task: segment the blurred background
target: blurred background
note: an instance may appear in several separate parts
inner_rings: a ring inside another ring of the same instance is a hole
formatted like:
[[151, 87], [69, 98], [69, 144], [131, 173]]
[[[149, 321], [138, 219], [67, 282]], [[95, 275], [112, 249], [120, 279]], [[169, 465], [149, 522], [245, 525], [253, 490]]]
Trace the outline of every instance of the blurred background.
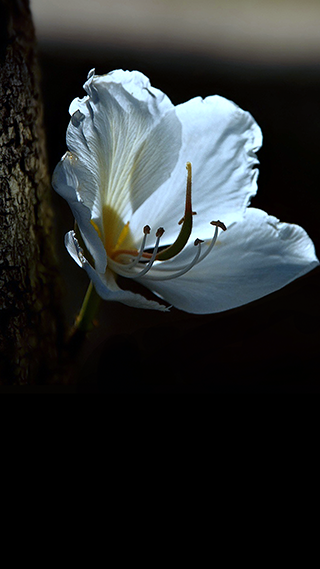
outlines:
[[[65, 133], [69, 118], [68, 107], [73, 98], [83, 95], [82, 86], [90, 69], [94, 67], [99, 75], [117, 68], [137, 69], [149, 76], [152, 84], [165, 92], [176, 105], [196, 96], [223, 95], [249, 111], [261, 126], [264, 136], [264, 147], [259, 153], [260, 163], [259, 191], [251, 204], [285, 221], [302, 225], [313, 240], [320, 256], [319, 205], [320, 75], [320, 0], [164, 0], [30, 0], [38, 38], [50, 167], [51, 172], [66, 150]], [[320, 273], [316, 270], [277, 293], [239, 309], [216, 315], [194, 316], [172, 309], [170, 314], [142, 311], [111, 303], [102, 305], [100, 325], [91, 335], [74, 371], [74, 378], [84, 390], [103, 392], [160, 393], [247, 392], [320, 392], [318, 376], [320, 303], [319, 298]], [[53, 192], [59, 260], [62, 271], [66, 317], [70, 324], [81, 305], [88, 283], [86, 275], [71, 259], [64, 249], [63, 236], [73, 225], [72, 215], [64, 201]]]
[[65, 42], [71, 45], [79, 43], [88, 47], [97, 46], [101, 48], [112, 43], [119, 46], [152, 49], [181, 50], [201, 54], [268, 63], [318, 61], [320, 50], [319, 30], [320, 4], [318, 0], [229, 0], [144, 0], [68, 0], [54, 0], [49, 2], [45, 0], [32, 0], [34, 14], [40, 41]]

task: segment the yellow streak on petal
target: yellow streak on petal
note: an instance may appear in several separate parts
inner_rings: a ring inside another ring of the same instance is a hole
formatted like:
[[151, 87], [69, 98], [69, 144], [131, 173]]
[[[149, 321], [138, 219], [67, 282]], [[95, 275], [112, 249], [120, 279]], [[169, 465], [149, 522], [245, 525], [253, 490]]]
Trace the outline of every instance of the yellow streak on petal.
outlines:
[[114, 250], [115, 251], [119, 249], [121, 249], [120, 248], [126, 239], [129, 233], [129, 226], [130, 222], [127, 222], [124, 226], [121, 232], [115, 247]]
[[112, 258], [115, 251], [119, 249], [133, 249], [133, 240], [128, 221], [126, 225], [116, 211], [110, 205], [105, 205], [103, 208], [103, 219], [104, 239], [104, 243], [108, 256]]
[[97, 232], [100, 238], [102, 238], [101, 232], [99, 228], [96, 223], [92, 220], [91, 219], [91, 224], [92, 224], [94, 228]]

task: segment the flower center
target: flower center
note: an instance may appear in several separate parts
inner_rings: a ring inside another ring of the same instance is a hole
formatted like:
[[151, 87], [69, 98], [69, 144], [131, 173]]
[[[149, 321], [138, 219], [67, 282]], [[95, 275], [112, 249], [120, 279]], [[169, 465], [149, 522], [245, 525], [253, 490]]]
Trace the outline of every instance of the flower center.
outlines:
[[103, 205], [103, 238], [104, 244], [108, 257], [114, 258], [118, 250], [122, 249], [136, 251], [133, 247], [134, 241], [130, 230], [129, 223], [124, 224], [123, 221], [116, 211], [110, 205]]
[[144, 237], [139, 251], [133, 247], [134, 241], [130, 231], [129, 222], [125, 224], [114, 210], [108, 206], [104, 206], [103, 213], [104, 241], [108, 257], [108, 266], [118, 274], [127, 278], [136, 279], [143, 277], [152, 269], [152, 273], [147, 275], [147, 280], [169, 280], [183, 275], [200, 262], [211, 252], [217, 240], [219, 229], [226, 231], [225, 225], [219, 221], [212, 221], [211, 225], [215, 226], [214, 236], [206, 244], [206, 249], [202, 254], [202, 246], [204, 242], [197, 238], [194, 243], [195, 249], [195, 255], [191, 262], [183, 266], [172, 268], [170, 262], [166, 267], [164, 262], [176, 257], [185, 247], [192, 233], [193, 217], [196, 213], [192, 211], [191, 193], [192, 189], [192, 167], [189, 161], [186, 166], [188, 172], [186, 194], [185, 211], [184, 216], [179, 223], [182, 227], [178, 236], [173, 244], [160, 251], [160, 241], [165, 231], [162, 227], [156, 231], [156, 240], [152, 254], [146, 250], [146, 243], [151, 228], [147, 225], [143, 228]]

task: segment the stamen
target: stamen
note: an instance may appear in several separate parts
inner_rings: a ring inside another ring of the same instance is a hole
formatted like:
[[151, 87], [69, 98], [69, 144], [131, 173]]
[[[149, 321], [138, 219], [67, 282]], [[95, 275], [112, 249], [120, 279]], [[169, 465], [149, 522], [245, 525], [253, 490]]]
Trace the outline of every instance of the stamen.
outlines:
[[208, 256], [212, 250], [217, 240], [219, 228], [226, 232], [227, 228], [224, 223], [218, 220], [219, 221], [213, 221], [212, 220], [211, 225], [215, 226], [215, 232], [213, 236], [212, 240], [204, 254], [201, 257], [198, 261], [198, 262], [202, 262], [202, 260]]
[[176, 273], [175, 269], [171, 269], [172, 273], [172, 274], [164, 276], [160, 274], [160, 270], [159, 272], [159, 276], [152, 275], [147, 277], [147, 280], [163, 281], [167, 280], [171, 280], [179, 277], [185, 274], [191, 270], [198, 262], [201, 254], [201, 245], [203, 241], [199, 239], [195, 239], [194, 245], [197, 249], [196, 254], [192, 262], [182, 269], [177, 272]]
[[150, 233], [151, 229], [150, 226], [146, 225], [143, 230], [144, 234], [144, 235], [141, 247], [137, 256], [132, 262], [126, 265], [127, 266], [125, 267], [130, 269], [137, 265], [141, 259], [143, 255], [146, 243], [147, 237]]
[[161, 227], [157, 230], [156, 235], [156, 237], [162, 237], [162, 236], [165, 232], [164, 228], [161, 228]]
[[[171, 246], [164, 248], [159, 254], [160, 241], [165, 231], [161, 226], [156, 233], [156, 242], [152, 254], [145, 250], [147, 238], [151, 231], [148, 224], [143, 229], [144, 236], [139, 251], [136, 249], [120, 249], [127, 236], [129, 229], [129, 222], [123, 227], [116, 245], [112, 253], [108, 258], [109, 267], [118, 274], [126, 278], [139, 279], [147, 275], [146, 280], [155, 281], [163, 281], [170, 280], [181, 277], [188, 272], [197, 264], [207, 257], [216, 243], [218, 237], [219, 229], [226, 231], [227, 227], [220, 221], [212, 221], [211, 225], [215, 226], [215, 231], [212, 239], [205, 251], [201, 256], [203, 240], [197, 239], [193, 242], [196, 250], [193, 260], [186, 265], [178, 267], [170, 264], [160, 263], [153, 264], [157, 261], [163, 261], [170, 260], [181, 252], [187, 244], [192, 231], [193, 217], [196, 213], [192, 211], [191, 195], [192, 185], [192, 167], [189, 161], [186, 166], [188, 172], [186, 193], [185, 212], [183, 219], [179, 222], [182, 226], [179, 234], [175, 242]], [[117, 262], [115, 258], [121, 255], [125, 255], [130, 257], [128, 264], [124, 261]], [[143, 269], [137, 272], [134, 269], [139, 267]], [[151, 268], [153, 268], [152, 273], [148, 274]]]
[[136, 279], [141, 277], [148, 273], [154, 263], [155, 262], [159, 247], [161, 237], [162, 237], [165, 231], [163, 228], [159, 228], [156, 233], [156, 238], [157, 236], [155, 247], [150, 260], [147, 264], [143, 270], [133, 276], [131, 275], [129, 276], [133, 279]]
[[219, 228], [223, 230], [224, 231], [228, 230], [227, 229], [227, 228], [224, 223], [219, 220], [218, 221], [214, 221], [210, 222], [210, 224]]
[[[154, 263], [159, 249], [160, 240], [164, 233], [164, 228], [159, 228], [156, 233], [156, 237], [157, 237], [154, 250], [151, 256], [149, 261], [140, 272], [136, 273], [132, 270], [132, 263], [124, 264], [120, 262], [115, 261], [115, 255], [112, 257], [108, 257], [108, 263], [110, 268], [115, 272], [120, 275], [126, 278], [136, 279], [141, 277], [145, 275], [150, 270]], [[116, 252], [116, 253], [129, 255], [138, 257], [140, 254], [140, 260], [143, 255], [143, 243], [141, 248], [139, 252], [132, 250], [121, 250]], [[145, 240], [150, 231], [149, 226], [145, 226], [144, 231], [145, 236], [143, 241], [145, 242]]]

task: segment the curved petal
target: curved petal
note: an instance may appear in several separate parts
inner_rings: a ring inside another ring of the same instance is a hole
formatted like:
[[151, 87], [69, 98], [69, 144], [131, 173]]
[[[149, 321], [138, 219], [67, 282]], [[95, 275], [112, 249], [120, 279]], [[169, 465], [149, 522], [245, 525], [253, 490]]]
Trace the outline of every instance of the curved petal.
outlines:
[[102, 209], [105, 205], [115, 210], [125, 224], [130, 218], [132, 213], [160, 186], [168, 179], [177, 162], [181, 145], [181, 125], [171, 102], [162, 92], [152, 88], [149, 81], [143, 74], [135, 72], [116, 71], [104, 76], [96, 76], [91, 73], [84, 87], [89, 96], [74, 100], [69, 110], [72, 116], [67, 133], [67, 142], [70, 152], [78, 158], [74, 162], [74, 171], [79, 183], [78, 190], [84, 202], [90, 209], [94, 218], [102, 218]]
[[87, 248], [94, 260], [96, 269], [101, 272], [105, 271], [107, 264], [107, 254], [102, 242], [97, 232], [91, 223], [91, 211], [83, 202], [78, 192], [78, 181], [72, 166], [74, 159], [68, 152], [63, 158], [56, 168], [53, 175], [52, 184], [54, 188], [63, 198], [67, 200], [71, 209], [80, 231], [85, 244]]
[[232, 102], [219, 96], [213, 96], [203, 99], [199, 97], [176, 107], [176, 113], [182, 124], [182, 145], [178, 162], [171, 177], [140, 209], [134, 216], [133, 226], [147, 223], [155, 228], [161, 226], [165, 228], [167, 242], [173, 241], [179, 229], [178, 222], [183, 216], [186, 184], [185, 164], [189, 161], [193, 164], [193, 210], [198, 213], [194, 218], [194, 237], [205, 238], [210, 235], [210, 221], [220, 219], [228, 226], [242, 218], [251, 198], [257, 192], [258, 162], [256, 154], [262, 144], [262, 133], [251, 114], [242, 110]]
[[[150, 280], [155, 277], [146, 276], [141, 279], [142, 283], [175, 307], [187, 312], [201, 314], [218, 312], [228, 310], [256, 300], [281, 288], [319, 265], [314, 246], [307, 234], [301, 227], [280, 222], [275, 218], [260, 210], [249, 208], [243, 220], [234, 224], [225, 232], [221, 233], [213, 250], [205, 259], [184, 275], [174, 280], [164, 281]], [[179, 256], [182, 262], [188, 262], [194, 254], [190, 247]], [[159, 270], [153, 274], [161, 274]], [[177, 265], [177, 260], [172, 266]]]
[[110, 270], [108, 268], [104, 274], [98, 273], [90, 264], [84, 256], [74, 231], [71, 231], [66, 234], [65, 241], [66, 248], [71, 256], [80, 267], [85, 269], [90, 279], [93, 283], [97, 292], [104, 300], [121, 302], [126, 305], [142, 309], [151, 309], [161, 311], [168, 311], [167, 307], [155, 301], [152, 301], [147, 299], [141, 295], [125, 290], [119, 288], [115, 280], [115, 274]]

